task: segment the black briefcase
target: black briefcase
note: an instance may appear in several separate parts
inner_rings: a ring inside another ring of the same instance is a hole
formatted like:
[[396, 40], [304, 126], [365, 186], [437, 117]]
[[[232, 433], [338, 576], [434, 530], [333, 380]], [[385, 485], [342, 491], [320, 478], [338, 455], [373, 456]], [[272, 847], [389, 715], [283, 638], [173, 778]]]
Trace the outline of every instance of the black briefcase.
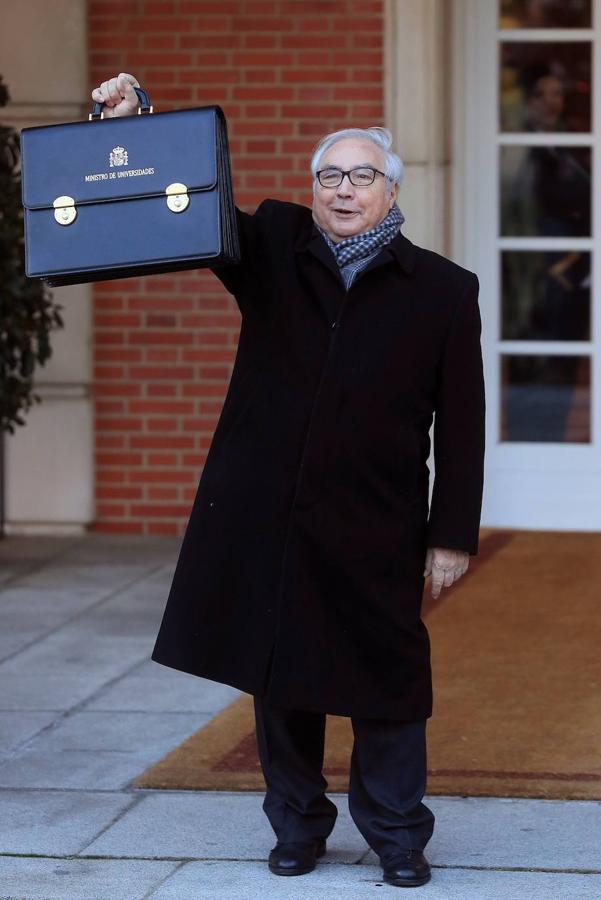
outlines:
[[226, 123], [221, 107], [211, 106], [154, 113], [145, 91], [136, 87], [140, 105], [136, 116], [104, 118], [99, 102], [94, 104], [88, 121], [23, 128], [21, 137], [26, 276], [40, 278], [53, 286], [130, 277], [236, 263], [240, 257], [233, 196]]

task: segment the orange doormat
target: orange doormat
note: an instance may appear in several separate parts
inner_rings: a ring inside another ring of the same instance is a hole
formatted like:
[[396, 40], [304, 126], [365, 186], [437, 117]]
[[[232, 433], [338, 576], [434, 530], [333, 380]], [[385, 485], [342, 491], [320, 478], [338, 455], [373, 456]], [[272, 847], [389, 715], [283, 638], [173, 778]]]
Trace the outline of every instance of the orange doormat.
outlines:
[[[601, 535], [596, 533], [518, 532], [483, 529], [480, 554], [471, 560], [470, 569], [460, 582], [432, 601], [428, 589], [424, 596], [424, 613], [431, 638], [434, 687], [434, 715], [428, 722], [428, 794], [586, 799], [601, 799]], [[265, 790], [255, 745], [252, 697], [244, 694], [176, 749], [134, 781], [136, 787], [166, 789]], [[324, 772], [331, 792], [347, 791], [352, 737], [349, 718], [328, 715]]]

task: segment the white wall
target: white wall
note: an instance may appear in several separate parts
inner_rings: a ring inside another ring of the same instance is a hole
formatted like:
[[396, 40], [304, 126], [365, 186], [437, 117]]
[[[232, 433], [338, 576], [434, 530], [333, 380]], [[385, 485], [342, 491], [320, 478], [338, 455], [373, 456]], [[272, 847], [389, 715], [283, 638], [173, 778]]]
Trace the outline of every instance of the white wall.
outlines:
[[[40, 531], [57, 533], [82, 530], [93, 518], [93, 419], [90, 393], [91, 371], [91, 291], [88, 285], [52, 289], [54, 297], [63, 307], [64, 329], [53, 334], [53, 355], [45, 367], [38, 370], [36, 390], [43, 400], [28, 413], [26, 426], [7, 438], [6, 482], [8, 533]], [[2, 122], [18, 128], [86, 119], [90, 107], [87, 60], [87, 0], [2, 0], [0, 7], [0, 71], [10, 91], [11, 103], [0, 111]]]
[[386, 123], [393, 133], [397, 150], [405, 165], [405, 175], [399, 196], [398, 203], [406, 218], [402, 231], [414, 242], [446, 255], [450, 254], [450, 100], [450, 21], [449, 0], [387, 0], [385, 7], [385, 89]]

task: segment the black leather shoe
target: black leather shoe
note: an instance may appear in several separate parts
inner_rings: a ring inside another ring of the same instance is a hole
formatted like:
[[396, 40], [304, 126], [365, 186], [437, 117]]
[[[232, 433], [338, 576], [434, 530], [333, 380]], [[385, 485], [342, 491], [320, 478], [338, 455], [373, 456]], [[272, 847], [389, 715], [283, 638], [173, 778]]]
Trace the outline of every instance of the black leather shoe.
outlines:
[[383, 875], [385, 883], [401, 887], [411, 887], [423, 885], [430, 880], [431, 876], [430, 866], [422, 851], [418, 849], [411, 849], [400, 854], [394, 863], [383, 867]]
[[317, 859], [326, 853], [326, 840], [322, 838], [309, 842], [277, 842], [275, 847], [270, 851], [268, 863], [270, 871], [277, 875], [291, 876], [307, 874], [315, 868]]

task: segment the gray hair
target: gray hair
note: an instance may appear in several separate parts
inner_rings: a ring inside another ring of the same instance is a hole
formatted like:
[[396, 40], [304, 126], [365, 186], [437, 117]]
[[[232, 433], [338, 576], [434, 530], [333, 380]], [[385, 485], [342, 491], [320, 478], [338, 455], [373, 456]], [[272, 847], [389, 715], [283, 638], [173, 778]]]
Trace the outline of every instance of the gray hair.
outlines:
[[389, 189], [395, 184], [401, 185], [404, 173], [404, 165], [400, 157], [392, 149], [392, 135], [389, 129], [378, 126], [373, 126], [366, 129], [352, 128], [343, 129], [326, 135], [318, 143], [314, 151], [311, 162], [311, 171], [314, 181], [324, 155], [335, 143], [345, 139], [357, 139], [370, 141], [382, 151], [385, 159], [384, 170]]

